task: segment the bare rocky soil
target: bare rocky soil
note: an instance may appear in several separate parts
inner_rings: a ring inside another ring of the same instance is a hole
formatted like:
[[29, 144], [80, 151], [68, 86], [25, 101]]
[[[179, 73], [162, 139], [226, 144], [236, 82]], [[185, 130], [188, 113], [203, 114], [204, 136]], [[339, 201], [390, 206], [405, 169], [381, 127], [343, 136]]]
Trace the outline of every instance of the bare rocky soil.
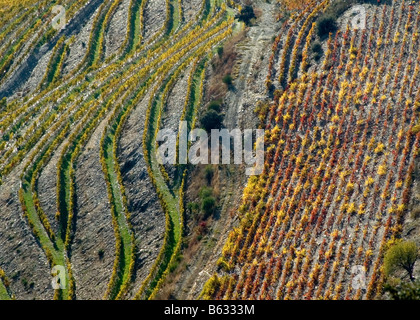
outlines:
[[152, 37], [163, 27], [166, 17], [166, 0], [157, 0], [155, 1], [148, 1], [145, 8], [144, 21], [144, 29], [143, 33], [144, 41], [148, 40]]
[[128, 209], [132, 216], [132, 223], [134, 232], [136, 236], [137, 260], [135, 271], [135, 284], [130, 292], [129, 297], [133, 297], [141, 286], [142, 281], [147, 275], [157, 256], [162, 246], [165, 229], [165, 216], [147, 171], [142, 145], [143, 127], [149, 95], [144, 98], [131, 114], [122, 131], [120, 143], [119, 158], [121, 171], [128, 201]]
[[114, 262], [115, 252], [115, 238], [110, 209], [106, 185], [99, 156], [100, 152], [99, 148], [101, 136], [107, 124], [107, 118], [96, 129], [78, 161], [76, 172], [77, 217], [76, 215], [77, 226], [74, 238], [74, 243], [72, 253], [74, 276], [77, 284], [76, 293], [77, 298], [82, 300], [91, 299], [101, 299], [103, 294], [107, 290], [107, 285], [111, 276]]
[[118, 51], [124, 40], [127, 30], [127, 26], [126, 22], [128, 18], [128, 9], [130, 4], [130, 0], [124, 0], [119, 6], [111, 19], [109, 26], [107, 26], [105, 41], [105, 57], [107, 58]]

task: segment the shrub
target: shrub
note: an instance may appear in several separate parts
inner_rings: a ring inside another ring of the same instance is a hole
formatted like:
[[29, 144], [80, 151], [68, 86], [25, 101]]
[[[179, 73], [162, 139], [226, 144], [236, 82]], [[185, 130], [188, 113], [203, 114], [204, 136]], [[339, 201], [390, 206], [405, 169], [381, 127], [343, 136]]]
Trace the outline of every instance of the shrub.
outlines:
[[205, 177], [206, 179], [208, 184], [210, 185], [211, 183], [211, 181], [214, 175], [214, 170], [212, 166], [211, 165], [207, 165], [205, 169]]
[[202, 211], [204, 211], [206, 217], [211, 215], [212, 214], [213, 214], [216, 204], [216, 200], [215, 198], [211, 196], [212, 197], [207, 197], [202, 200]]
[[413, 275], [415, 262], [416, 262], [419, 256], [419, 250], [416, 244], [412, 241], [402, 241], [393, 246], [386, 252], [384, 260], [384, 269], [386, 274], [389, 275], [398, 269], [402, 269], [406, 271], [411, 281], [414, 281], [414, 277]]
[[337, 26], [336, 19], [332, 16], [323, 16], [318, 20], [317, 24], [317, 28], [318, 34], [320, 38], [324, 38], [327, 37], [332, 31], [332, 33], [336, 31], [338, 27]]
[[215, 294], [219, 289], [221, 284], [221, 282], [217, 274], [214, 274], [205, 284], [199, 298], [203, 298], [205, 300], [209, 300], [213, 298]]
[[219, 46], [221, 47], [218, 47], [217, 52], [220, 58], [221, 57], [222, 57], [224, 50], [223, 46]]
[[205, 187], [201, 188], [199, 195], [201, 199], [203, 199], [207, 197], [209, 197], [213, 195], [213, 189], [209, 187]]
[[357, 2], [355, 1], [340, 0], [332, 3], [330, 5], [326, 11], [326, 13], [331, 15], [335, 17], [336, 18], [340, 17], [343, 13], [351, 7], [352, 3], [353, 2]]
[[218, 268], [219, 268], [225, 271], [225, 272], [229, 272], [231, 269], [231, 267], [228, 262], [227, 262], [222, 258], [224, 257], [220, 257], [217, 262], [217, 264]]
[[216, 200], [213, 196], [213, 189], [209, 187], [203, 187], [200, 191], [199, 195], [201, 199], [201, 209], [204, 214], [205, 214], [204, 218], [206, 218], [212, 214], [213, 214], [214, 210], [216, 206]]
[[188, 210], [193, 213], [197, 213], [199, 210], [199, 204], [194, 202], [189, 202], [187, 205]]
[[7, 105], [7, 102], [5, 96], [4, 98], [0, 100], [0, 110], [5, 109]]
[[208, 231], [207, 228], [207, 223], [205, 221], [201, 221], [199, 224], [198, 229], [197, 231], [199, 236], [204, 236], [207, 232]]
[[202, 117], [201, 116], [200, 122], [203, 128], [208, 132], [212, 129], [219, 129], [221, 126], [223, 119], [223, 115], [220, 114], [214, 110], [210, 110], [206, 111]]
[[240, 12], [236, 17], [239, 21], [243, 21], [247, 26], [250, 24], [251, 20], [256, 18], [254, 10], [252, 6], [246, 5], [248, 6], [243, 7]]
[[231, 75], [230, 74], [226, 74], [223, 78], [222, 80], [224, 84], [226, 84], [230, 89], [233, 85], [233, 79]]
[[319, 41], [315, 41], [312, 45], [311, 48], [313, 50], [311, 51], [315, 53], [322, 54], [322, 46], [320, 42]]
[[257, 115], [260, 121], [260, 126], [262, 127], [264, 124], [267, 117], [267, 115], [270, 109], [270, 107], [268, 103], [262, 101], [258, 101], [256, 107], [254, 110], [254, 111]]
[[214, 100], [212, 101], [211, 101], [208, 107], [208, 110], [213, 110], [219, 113], [221, 110], [221, 101], [219, 100]]
[[385, 291], [389, 293], [394, 300], [420, 300], [420, 285], [419, 281], [414, 283], [403, 283], [395, 285], [387, 284], [384, 287]]

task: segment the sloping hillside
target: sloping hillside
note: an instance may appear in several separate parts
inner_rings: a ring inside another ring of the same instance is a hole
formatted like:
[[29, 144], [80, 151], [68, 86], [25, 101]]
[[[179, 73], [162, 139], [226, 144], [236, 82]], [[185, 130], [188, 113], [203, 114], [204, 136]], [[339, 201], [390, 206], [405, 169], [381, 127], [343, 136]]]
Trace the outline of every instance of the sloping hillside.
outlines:
[[[337, 0], [108, 0], [32, 0], [0, 1], [0, 299], [293, 299], [382, 299], [388, 276], [384, 269], [384, 254], [403, 238], [419, 243], [418, 182], [420, 79], [420, 5], [419, 1]], [[159, 164], [159, 129], [177, 132], [173, 145], [180, 146], [179, 121], [186, 121], [189, 129], [264, 129], [264, 169], [261, 175], [246, 176], [246, 164]], [[61, 288], [52, 288], [56, 267], [62, 269]], [[362, 269], [364, 283], [355, 285], [354, 279]]]

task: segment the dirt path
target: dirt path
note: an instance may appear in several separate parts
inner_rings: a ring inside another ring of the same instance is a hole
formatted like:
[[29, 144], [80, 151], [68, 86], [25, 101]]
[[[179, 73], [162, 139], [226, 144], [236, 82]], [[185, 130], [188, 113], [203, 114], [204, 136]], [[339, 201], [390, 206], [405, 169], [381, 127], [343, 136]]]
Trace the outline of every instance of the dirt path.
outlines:
[[238, 45], [241, 53], [239, 69], [234, 82], [235, 89], [228, 93], [225, 101], [229, 106], [225, 119], [225, 124], [227, 128], [243, 127], [247, 125], [251, 125], [250, 116], [252, 119], [252, 110], [246, 110], [250, 108], [254, 109], [255, 103], [259, 100], [266, 98], [265, 87], [265, 82], [268, 65], [268, 60], [271, 53], [271, 39], [276, 33], [277, 25], [274, 13], [275, 5], [261, 1], [256, 1], [254, 6], [261, 10], [262, 14], [255, 26], [250, 27], [246, 39]]

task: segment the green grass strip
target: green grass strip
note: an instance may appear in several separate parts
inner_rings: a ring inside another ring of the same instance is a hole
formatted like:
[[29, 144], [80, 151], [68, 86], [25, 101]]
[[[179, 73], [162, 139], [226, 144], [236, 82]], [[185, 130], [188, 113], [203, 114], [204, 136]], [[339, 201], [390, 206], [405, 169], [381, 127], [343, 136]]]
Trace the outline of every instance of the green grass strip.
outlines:
[[123, 284], [130, 280], [130, 268], [132, 257], [133, 244], [132, 241], [132, 235], [129, 224], [124, 213], [125, 209], [124, 210], [123, 196], [119, 187], [118, 178], [116, 172], [116, 166], [114, 162], [113, 151], [113, 143], [115, 139], [115, 132], [117, 128], [117, 123], [114, 123], [109, 133], [104, 140], [103, 148], [107, 174], [110, 185], [112, 200], [114, 207], [114, 214], [118, 225], [121, 242], [121, 247], [122, 259], [120, 256], [119, 269], [119, 283], [113, 292], [110, 296], [111, 299], [115, 299], [118, 294], [119, 290]]

